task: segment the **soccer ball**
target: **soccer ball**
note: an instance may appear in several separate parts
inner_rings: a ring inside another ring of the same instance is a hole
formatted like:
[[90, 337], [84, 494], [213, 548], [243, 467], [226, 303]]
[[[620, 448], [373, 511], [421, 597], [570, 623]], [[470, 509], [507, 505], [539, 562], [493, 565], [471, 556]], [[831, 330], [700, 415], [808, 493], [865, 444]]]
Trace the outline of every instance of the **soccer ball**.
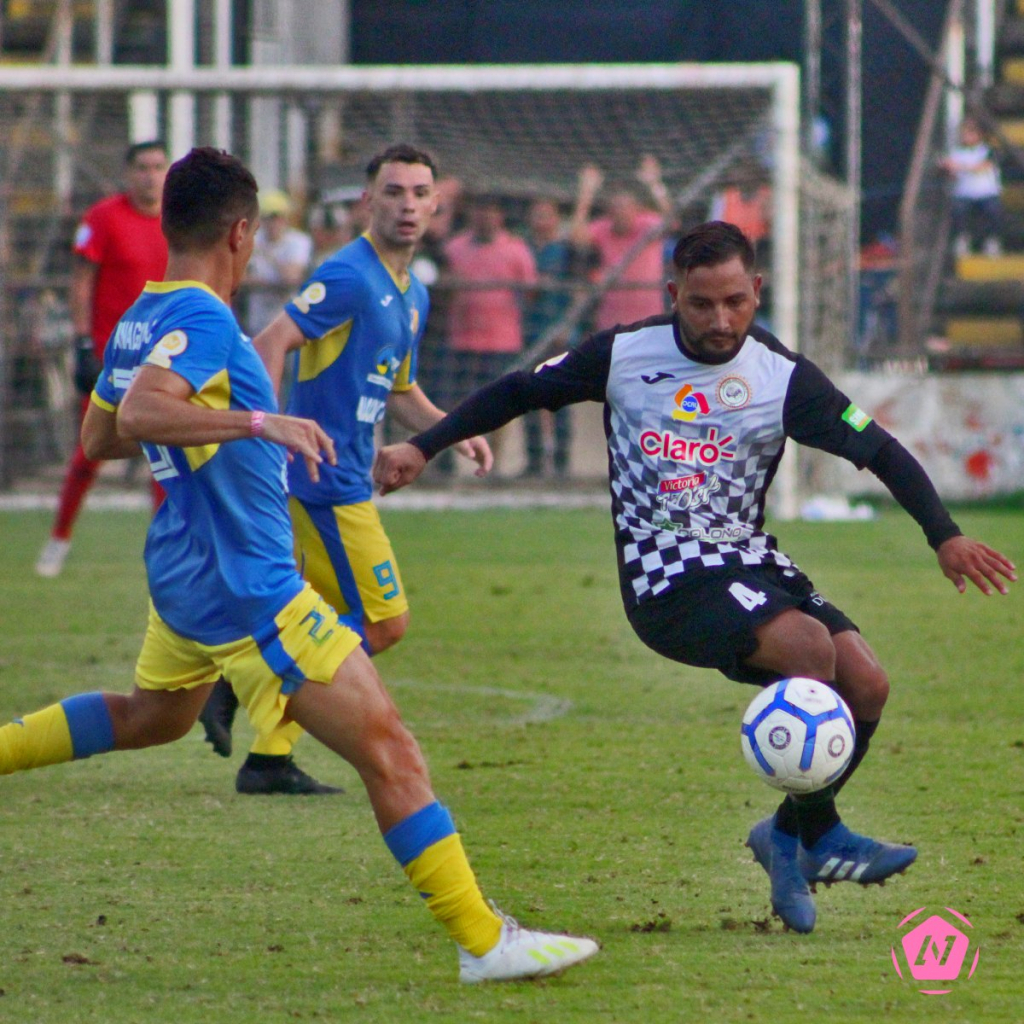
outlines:
[[741, 727], [741, 744], [746, 761], [769, 785], [792, 793], [809, 793], [823, 788], [839, 777], [846, 768], [853, 754], [855, 731], [851, 710], [833, 689], [820, 681], [798, 677], [781, 680], [767, 687], [754, 698], [744, 714]]

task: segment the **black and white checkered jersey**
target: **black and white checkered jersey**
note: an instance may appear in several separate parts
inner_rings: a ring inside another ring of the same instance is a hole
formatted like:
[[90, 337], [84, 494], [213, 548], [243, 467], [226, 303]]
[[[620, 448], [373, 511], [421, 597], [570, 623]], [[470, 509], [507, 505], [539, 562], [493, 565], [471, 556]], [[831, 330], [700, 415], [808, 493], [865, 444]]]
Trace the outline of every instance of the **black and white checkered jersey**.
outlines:
[[730, 362], [713, 364], [699, 361], [683, 350], [675, 318], [667, 315], [593, 335], [577, 349], [544, 363], [533, 372], [548, 408], [587, 399], [604, 401], [610, 485], [623, 596], [628, 606], [665, 591], [692, 566], [715, 567], [731, 563], [792, 565], [763, 527], [766, 494], [775, 474], [787, 438], [845, 457], [862, 469], [891, 436], [849, 401], [813, 363], [789, 350], [769, 332], [755, 326]]

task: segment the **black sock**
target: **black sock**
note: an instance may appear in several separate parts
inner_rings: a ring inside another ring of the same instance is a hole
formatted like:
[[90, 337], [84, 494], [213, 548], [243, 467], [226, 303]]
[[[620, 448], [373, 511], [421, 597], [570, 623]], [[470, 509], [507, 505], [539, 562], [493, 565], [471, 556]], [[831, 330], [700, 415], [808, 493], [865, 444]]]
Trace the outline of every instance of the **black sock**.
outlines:
[[862, 761], [867, 751], [873, 736], [879, 725], [879, 720], [871, 721], [861, 721], [855, 719], [855, 729], [856, 733], [853, 753], [850, 763], [842, 775], [833, 783], [833, 790], [837, 793], [846, 783]]
[[812, 793], [792, 795], [793, 802], [800, 840], [805, 849], [811, 847], [840, 820], [835, 804], [833, 787], [829, 786], [822, 790]]
[[271, 770], [279, 767], [289, 759], [290, 755], [269, 755], [250, 752], [247, 757], [242, 767], [251, 769], [256, 771]]

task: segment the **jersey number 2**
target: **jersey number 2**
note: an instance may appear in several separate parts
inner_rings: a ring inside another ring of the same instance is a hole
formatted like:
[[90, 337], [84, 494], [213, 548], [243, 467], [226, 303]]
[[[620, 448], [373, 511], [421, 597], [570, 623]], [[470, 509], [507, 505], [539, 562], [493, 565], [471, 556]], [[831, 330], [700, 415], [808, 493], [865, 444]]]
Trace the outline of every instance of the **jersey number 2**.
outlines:
[[752, 611], [767, 602], [767, 595], [763, 592], [753, 590], [739, 582], [735, 582], [729, 586], [729, 592], [738, 603], [747, 611]]

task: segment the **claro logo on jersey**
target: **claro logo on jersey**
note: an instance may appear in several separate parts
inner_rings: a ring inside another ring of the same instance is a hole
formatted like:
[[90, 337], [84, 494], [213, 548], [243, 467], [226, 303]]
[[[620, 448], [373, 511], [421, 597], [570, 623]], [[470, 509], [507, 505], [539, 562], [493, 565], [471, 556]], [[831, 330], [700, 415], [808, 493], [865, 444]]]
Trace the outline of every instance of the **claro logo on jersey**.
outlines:
[[735, 452], [726, 448], [733, 440], [732, 434], [719, 438], [717, 428], [710, 426], [706, 437], [701, 439], [683, 438], [667, 431], [661, 432], [650, 430], [642, 432], [639, 439], [641, 451], [647, 456], [679, 462], [712, 466], [723, 460], [731, 460], [735, 458]]

